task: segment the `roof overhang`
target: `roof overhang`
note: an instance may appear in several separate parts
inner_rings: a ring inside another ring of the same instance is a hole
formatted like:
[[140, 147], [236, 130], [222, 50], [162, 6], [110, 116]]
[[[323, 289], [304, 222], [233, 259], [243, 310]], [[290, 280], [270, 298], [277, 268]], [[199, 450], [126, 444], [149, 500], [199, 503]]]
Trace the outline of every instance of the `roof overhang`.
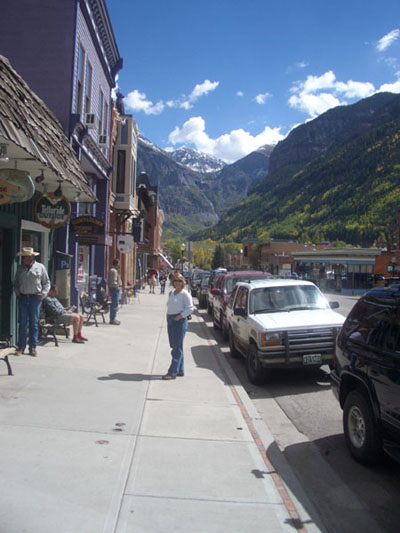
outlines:
[[[59, 122], [50, 110], [38, 96], [32, 91], [26, 83], [11, 66], [6, 58], [0, 55], [0, 144], [6, 145], [7, 161], [4, 156], [0, 162], [0, 168], [15, 168], [29, 172], [34, 182], [36, 191], [40, 193], [49, 192], [56, 189], [61, 185], [63, 194], [72, 201], [95, 202], [97, 198], [90, 187], [86, 176]], [[44, 179], [41, 179], [43, 170]]]
[[0, 161], [0, 169], [9, 168], [15, 168], [28, 172], [34, 183], [35, 187], [35, 191], [40, 193], [53, 192], [61, 185], [63, 194], [69, 201], [92, 202], [96, 202], [96, 196], [86, 182], [86, 175], [82, 183], [77, 182], [77, 178], [70, 179], [65, 171], [58, 171], [47, 161], [39, 156], [35, 157], [28, 151], [7, 138], [0, 135], [0, 144], [5, 144], [7, 147], [8, 162]]

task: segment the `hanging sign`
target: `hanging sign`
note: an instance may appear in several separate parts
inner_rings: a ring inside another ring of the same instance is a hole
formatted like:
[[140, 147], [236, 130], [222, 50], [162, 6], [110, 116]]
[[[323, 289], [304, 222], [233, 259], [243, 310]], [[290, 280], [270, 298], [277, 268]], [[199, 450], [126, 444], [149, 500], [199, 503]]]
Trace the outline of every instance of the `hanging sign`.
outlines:
[[35, 189], [34, 184], [30, 176], [27, 172], [20, 170], [3, 168], [5, 169], [0, 169], [0, 205], [9, 204], [28, 201], [33, 196]]
[[133, 235], [118, 235], [117, 238], [117, 248], [119, 252], [124, 253], [128, 253], [132, 252], [134, 245]]
[[47, 228], [56, 229], [65, 225], [69, 219], [71, 210], [69, 201], [64, 195], [56, 196], [54, 192], [45, 193], [45, 194], [37, 200], [34, 210], [34, 214], [36, 221]]
[[78, 218], [71, 219], [70, 224], [70, 228], [73, 233], [81, 235], [104, 235], [105, 225], [104, 220], [88, 215], [77, 217]]

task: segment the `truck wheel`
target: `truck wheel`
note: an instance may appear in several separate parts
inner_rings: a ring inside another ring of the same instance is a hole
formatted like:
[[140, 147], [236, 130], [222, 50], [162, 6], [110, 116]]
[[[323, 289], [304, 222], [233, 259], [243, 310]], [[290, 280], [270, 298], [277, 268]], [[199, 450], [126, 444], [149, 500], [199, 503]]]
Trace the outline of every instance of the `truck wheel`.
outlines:
[[251, 383], [256, 384], [264, 384], [267, 380], [270, 374], [270, 371], [264, 368], [261, 364], [257, 354], [257, 350], [255, 345], [252, 342], [249, 347], [248, 352], [246, 358], [246, 369], [247, 375]]
[[236, 359], [240, 357], [240, 353], [239, 352], [236, 348], [235, 346], [233, 332], [231, 328], [229, 328], [228, 337], [230, 352], [231, 357]]
[[376, 421], [369, 401], [363, 393], [357, 390], [350, 392], [345, 401], [343, 412], [343, 425], [346, 444], [350, 452], [355, 459], [362, 464], [367, 465], [372, 465], [377, 463], [381, 457], [382, 447], [380, 431]]

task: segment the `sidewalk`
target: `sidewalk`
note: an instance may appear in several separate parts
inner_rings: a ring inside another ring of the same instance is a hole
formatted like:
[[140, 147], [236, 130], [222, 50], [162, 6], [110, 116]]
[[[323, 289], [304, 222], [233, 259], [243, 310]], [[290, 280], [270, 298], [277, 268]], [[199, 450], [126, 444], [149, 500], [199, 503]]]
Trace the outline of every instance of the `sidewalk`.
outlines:
[[170, 363], [165, 317], [165, 295], [142, 293], [138, 301], [122, 306], [118, 315], [121, 325], [95, 324], [84, 327], [84, 335], [90, 339], [85, 345], [74, 344], [61, 336], [58, 349], [52, 341], [38, 348], [38, 359], [28, 356], [10, 357], [14, 375], [8, 378], [6, 365], [0, 361], [0, 472], [0, 533], [49, 533], [226, 532], [267, 532], [323, 531], [317, 515], [274, 443], [273, 439], [201, 318], [194, 314], [185, 339], [185, 377], [170, 381], [160, 380]]

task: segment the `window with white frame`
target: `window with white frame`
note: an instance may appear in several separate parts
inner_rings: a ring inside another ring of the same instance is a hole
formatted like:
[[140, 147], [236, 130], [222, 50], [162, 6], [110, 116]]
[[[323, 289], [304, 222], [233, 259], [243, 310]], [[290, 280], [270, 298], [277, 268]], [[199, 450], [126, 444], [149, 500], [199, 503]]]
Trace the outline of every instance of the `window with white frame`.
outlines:
[[104, 97], [103, 93], [100, 88], [99, 93], [99, 101], [98, 108], [99, 120], [99, 124], [98, 131], [99, 135], [102, 135], [103, 133], [103, 115], [104, 101]]
[[91, 103], [91, 97], [92, 75], [92, 67], [89, 61], [88, 60], [86, 66], [85, 87], [85, 113], [90, 113]]
[[81, 44], [79, 44], [78, 51], [78, 57], [77, 80], [76, 103], [76, 112], [80, 114], [82, 113], [83, 92], [84, 80], [84, 76], [85, 68], [84, 70], [85, 58], [85, 53], [84, 49]]

